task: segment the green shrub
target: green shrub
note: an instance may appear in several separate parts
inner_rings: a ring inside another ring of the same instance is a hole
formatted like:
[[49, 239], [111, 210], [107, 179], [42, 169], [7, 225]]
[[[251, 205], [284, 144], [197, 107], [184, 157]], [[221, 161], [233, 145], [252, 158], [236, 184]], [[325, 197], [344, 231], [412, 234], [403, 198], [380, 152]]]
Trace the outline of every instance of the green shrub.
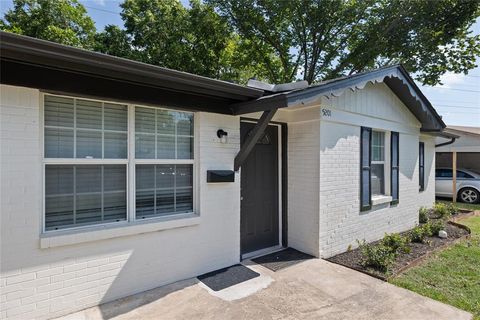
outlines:
[[430, 226], [431, 234], [433, 236], [438, 236], [439, 231], [443, 230], [445, 229], [445, 225], [444, 221], [440, 220], [439, 221], [431, 222], [429, 222]]
[[423, 243], [425, 243], [427, 237], [432, 235], [431, 227], [429, 223], [428, 223], [421, 226], [418, 226], [411, 230], [410, 234], [410, 238], [412, 242]]
[[449, 213], [450, 217], [452, 215], [454, 215], [458, 213], [458, 208], [455, 204], [451, 203], [450, 203], [448, 204], [447, 205], [447, 209]]
[[419, 222], [422, 223], [427, 223], [428, 221], [428, 209], [424, 207], [421, 207], [419, 210]]
[[435, 213], [441, 218], [449, 218], [453, 209], [448, 207], [448, 206], [443, 203], [435, 203], [434, 208]]
[[384, 238], [381, 240], [381, 244], [391, 249], [392, 252], [396, 254], [400, 252], [409, 252], [410, 247], [408, 245], [409, 239], [406, 238], [397, 233], [393, 233], [391, 234], [385, 234]]
[[382, 244], [371, 245], [373, 244], [366, 244], [364, 240], [363, 243], [359, 243], [359, 247], [363, 257], [362, 265], [366, 266], [371, 267], [380, 271], [387, 272], [394, 262], [396, 255], [390, 248]]

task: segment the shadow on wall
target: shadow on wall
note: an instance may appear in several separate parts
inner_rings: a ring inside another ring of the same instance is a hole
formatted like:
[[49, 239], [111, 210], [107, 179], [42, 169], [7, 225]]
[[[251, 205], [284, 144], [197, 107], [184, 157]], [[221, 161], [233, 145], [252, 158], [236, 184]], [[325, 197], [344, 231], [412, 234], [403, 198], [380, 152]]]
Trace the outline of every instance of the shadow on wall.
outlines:
[[[60, 314], [61, 310], [71, 310], [74, 306], [86, 308], [99, 304], [99, 309], [105, 319], [117, 316], [176, 291], [195, 284], [196, 278], [191, 279], [192, 275], [192, 270], [210, 271], [205, 262], [195, 263], [195, 254], [188, 255], [182, 248], [164, 239], [171, 238], [173, 242], [179, 241], [179, 236], [173, 237], [166, 235], [162, 237], [155, 237], [159, 232], [147, 234], [135, 235], [134, 242], [131, 237], [109, 239], [96, 242], [44, 249], [37, 255], [28, 257], [29, 265], [26, 264], [24, 255], [17, 255], [17, 259], [10, 259], [2, 262], [2, 273], [23, 269], [38, 269], [42, 272], [49, 272], [49, 268], [56, 265], [64, 266], [64, 272], [75, 273], [75, 278], [66, 281], [73, 281], [79, 283], [59, 290], [66, 291], [61, 297], [53, 298], [52, 302], [53, 312]], [[145, 295], [124, 298], [120, 301], [113, 301], [129, 294], [138, 293], [165, 285], [171, 282], [167, 279], [190, 279], [161, 288], [153, 290]], [[67, 267], [72, 269], [81, 265], [86, 265], [74, 271], [65, 271]], [[161, 232], [172, 234], [171, 229]], [[59, 276], [57, 272], [49, 278]], [[113, 304], [100, 305], [108, 302], [113, 302]], [[75, 280], [85, 279], [80, 283]], [[189, 247], [186, 242], [183, 247]], [[175, 262], [172, 257], [178, 257]]]
[[[359, 184], [360, 180], [360, 127], [356, 126], [340, 124], [322, 124], [321, 135], [321, 144], [320, 153], [321, 151], [320, 165], [322, 169], [322, 173], [325, 174], [327, 168], [322, 166], [322, 162], [339, 164], [342, 165], [343, 161], [349, 165], [354, 166], [358, 181], [358, 185], [354, 184], [357, 190], [357, 200], [360, 196]], [[400, 135], [400, 182], [404, 177], [410, 181], [414, 179], [415, 169], [418, 168], [418, 152], [413, 154], [410, 151], [411, 144], [415, 144], [412, 136], [406, 135]], [[344, 170], [336, 170], [336, 176], [335, 180], [344, 182], [351, 180], [350, 172], [353, 172], [347, 168]], [[425, 176], [429, 177], [434, 167], [433, 157], [425, 157]], [[426, 189], [431, 181], [427, 178], [425, 182]], [[409, 164], [414, 162], [415, 166]], [[351, 162], [354, 158], [354, 163]]]
[[[176, 291], [197, 283], [196, 278], [192, 278], [192, 273], [199, 272], [204, 270], [211, 271], [211, 266], [205, 264], [204, 260], [200, 261], [197, 256], [189, 251], [187, 243], [179, 249], [178, 242], [183, 234], [186, 238], [192, 238], [188, 233], [195, 231], [187, 227], [180, 232], [175, 229], [145, 234], [135, 235], [135, 246], [131, 248], [131, 254], [122, 267], [116, 274], [112, 282], [108, 283], [105, 293], [101, 299], [99, 308], [102, 314], [103, 319], [108, 319], [128, 312], [138, 307], [152, 302]], [[173, 283], [170, 279], [189, 279]], [[113, 243], [119, 239], [112, 239]]]

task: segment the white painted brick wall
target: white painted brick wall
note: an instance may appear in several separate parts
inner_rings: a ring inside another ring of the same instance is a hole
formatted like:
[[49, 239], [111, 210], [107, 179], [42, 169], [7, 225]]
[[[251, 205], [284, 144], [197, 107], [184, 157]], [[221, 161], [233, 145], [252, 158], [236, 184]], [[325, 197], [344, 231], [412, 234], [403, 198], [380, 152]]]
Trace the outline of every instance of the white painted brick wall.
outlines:
[[435, 201], [435, 162], [436, 150], [435, 145], [436, 141], [435, 137], [423, 135], [420, 136], [420, 141], [424, 142], [425, 146], [425, 190], [419, 194], [419, 201], [420, 205], [428, 208], [433, 206]]
[[[358, 240], [374, 241], [383, 237], [385, 233], [400, 232], [410, 229], [418, 223], [418, 211], [421, 206], [431, 207], [434, 201], [434, 142], [432, 138], [421, 136], [426, 145], [425, 159], [426, 165], [426, 190], [419, 193], [418, 180], [418, 150], [420, 131], [407, 108], [384, 85], [374, 86], [370, 84], [363, 90], [348, 92], [337, 98], [332, 98], [325, 107], [332, 110], [333, 119], [321, 120], [320, 128], [320, 256], [326, 258], [345, 251], [350, 247], [355, 248]], [[400, 131], [399, 158], [400, 173], [399, 182], [399, 204], [394, 206], [387, 204], [375, 205], [370, 211], [360, 212], [360, 191], [360, 126], [368, 121], [367, 125], [375, 129]], [[366, 114], [373, 116], [365, 119]]]
[[288, 245], [296, 249], [317, 256], [319, 252], [318, 242], [319, 236], [319, 177], [320, 169], [318, 165], [319, 161], [319, 137], [320, 133], [319, 121], [288, 123]]
[[374, 241], [382, 237], [386, 233], [405, 231], [413, 227], [418, 221], [418, 209], [423, 204], [418, 189], [418, 136], [400, 133], [400, 178], [399, 183], [400, 189], [399, 204], [395, 206], [388, 204], [380, 204], [365, 212], [360, 212], [359, 193], [360, 186], [359, 175], [360, 170], [359, 163], [360, 146], [359, 141], [360, 128], [356, 126], [336, 124], [322, 122], [321, 131], [322, 149], [320, 159], [320, 169], [323, 174], [320, 178], [320, 245], [322, 257], [328, 257], [346, 251], [349, 246], [357, 247], [356, 240]]
[[[239, 149], [239, 118], [235, 117], [198, 113], [196, 119], [199, 145], [196, 149], [196, 160], [199, 164], [198, 172], [200, 224], [194, 226], [45, 249], [40, 249], [39, 238], [41, 229], [42, 183], [42, 172], [40, 146], [40, 129], [39, 90], [2, 85], [0, 93], [0, 195], [0, 319], [44, 319], [62, 315], [95, 305], [237, 263], [239, 259], [240, 205], [239, 197], [240, 179], [237, 175], [235, 183], [212, 185], [206, 184], [206, 169], [232, 169], [234, 158]], [[215, 134], [220, 127], [229, 132], [228, 144], [220, 144]]]

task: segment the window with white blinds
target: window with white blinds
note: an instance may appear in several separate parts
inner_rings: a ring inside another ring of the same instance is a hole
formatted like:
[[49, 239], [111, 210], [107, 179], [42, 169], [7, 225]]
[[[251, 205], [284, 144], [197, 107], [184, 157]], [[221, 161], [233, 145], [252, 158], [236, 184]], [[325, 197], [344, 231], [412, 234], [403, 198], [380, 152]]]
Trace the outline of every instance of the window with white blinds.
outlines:
[[136, 217], [140, 219], [156, 216], [168, 215], [176, 213], [183, 213], [192, 212], [193, 208], [193, 178], [192, 165], [172, 165], [169, 164], [165, 165], [136, 165]]
[[193, 159], [193, 115], [189, 113], [171, 111], [157, 108], [135, 107], [135, 141], [136, 149], [135, 151], [137, 159]]
[[126, 165], [47, 165], [45, 171], [45, 212], [45, 231], [102, 223], [122, 221], [126, 220], [126, 192], [127, 188], [126, 181]]
[[60, 158], [121, 159], [127, 159], [127, 154], [128, 128], [127, 115], [128, 111], [126, 105], [107, 103], [89, 100], [46, 95], [44, 105], [44, 132], [45, 142], [44, 146], [45, 158]]
[[191, 212], [193, 211], [193, 114], [156, 108], [135, 107], [135, 159], [140, 160], [141, 164], [136, 163], [136, 215], [137, 219]]
[[[194, 163], [193, 144], [193, 114], [152, 107], [144, 107], [70, 97], [44, 94], [44, 177], [45, 181], [44, 218], [44, 230], [48, 231], [115, 222], [133, 222], [137, 219], [151, 218], [193, 212], [194, 195], [193, 182]], [[135, 194], [133, 203], [128, 204], [128, 193]], [[130, 122], [133, 130], [129, 131], [129, 117], [133, 117]]]

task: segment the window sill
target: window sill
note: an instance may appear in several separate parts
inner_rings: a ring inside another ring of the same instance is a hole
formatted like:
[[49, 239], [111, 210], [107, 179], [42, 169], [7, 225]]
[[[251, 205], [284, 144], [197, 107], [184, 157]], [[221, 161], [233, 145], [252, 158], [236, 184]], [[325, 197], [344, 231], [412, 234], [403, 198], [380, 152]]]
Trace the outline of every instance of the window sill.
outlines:
[[200, 218], [197, 214], [191, 213], [172, 216], [146, 220], [137, 221], [132, 223], [126, 222], [112, 225], [94, 226], [83, 229], [54, 231], [42, 234], [40, 237], [40, 248], [43, 249], [63, 246], [96, 241], [140, 234], [158, 231], [197, 225], [200, 223]]
[[372, 206], [378, 205], [386, 203], [390, 203], [391, 202], [393, 198], [390, 196], [383, 195], [379, 195], [377, 196], [373, 196], [372, 199]]

